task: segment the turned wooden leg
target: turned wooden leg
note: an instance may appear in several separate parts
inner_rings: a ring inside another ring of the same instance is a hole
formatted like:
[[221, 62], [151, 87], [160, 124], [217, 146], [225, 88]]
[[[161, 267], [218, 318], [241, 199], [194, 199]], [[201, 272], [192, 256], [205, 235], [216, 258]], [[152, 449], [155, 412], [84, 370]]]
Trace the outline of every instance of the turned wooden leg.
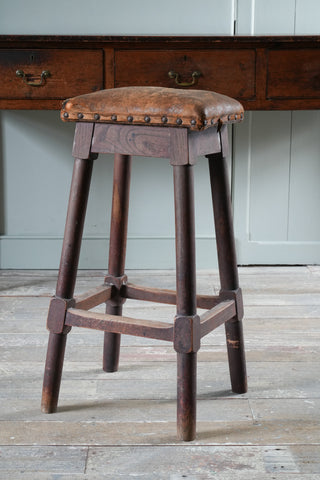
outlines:
[[232, 389], [235, 393], [245, 393], [247, 390], [247, 381], [245, 357], [244, 343], [242, 325], [242, 297], [239, 285], [234, 236], [230, 192], [226, 159], [220, 154], [208, 155], [215, 224], [220, 279], [221, 285], [221, 295], [227, 298], [236, 298], [237, 312], [237, 316], [225, 323], [230, 374]]
[[[109, 278], [115, 277], [118, 278], [124, 275], [126, 251], [129, 197], [131, 170], [131, 156], [125, 155], [115, 154], [114, 163], [113, 190], [112, 211], [111, 216], [110, 239], [109, 253], [108, 274]], [[121, 334], [105, 332], [104, 337], [103, 368], [105, 372], [112, 372], [117, 371], [119, 362]], [[123, 301], [119, 296], [107, 302], [106, 313], [114, 315], [121, 315]]]
[[178, 438], [184, 441], [191, 441], [195, 439], [196, 435], [196, 401], [197, 379], [197, 353], [177, 353], [177, 426]]
[[[103, 363], [103, 370], [106, 372], [115, 372], [118, 370], [120, 353], [121, 335], [117, 333], [105, 332], [104, 337]], [[109, 303], [106, 307], [106, 313], [113, 315], [122, 315], [122, 305], [118, 306], [114, 306]]]
[[67, 300], [73, 297], [80, 251], [84, 222], [93, 164], [93, 160], [75, 159], [68, 209], [65, 231], [55, 298], [52, 302], [49, 310], [48, 319], [48, 327], [50, 331], [44, 377], [42, 399], [42, 411], [46, 413], [54, 413], [57, 408], [64, 357], [67, 334], [70, 328], [63, 326], [64, 320], [64, 311], [59, 308], [54, 308], [54, 305], [63, 305], [63, 299]]
[[174, 166], [174, 184], [176, 231], [176, 277], [177, 299], [177, 315], [175, 319], [174, 340], [174, 346], [177, 353], [177, 425], [178, 437], [185, 441], [192, 441], [196, 435], [196, 381], [197, 351], [200, 347], [199, 326], [199, 319], [196, 315], [196, 282], [195, 259], [195, 236], [194, 213], [193, 178], [193, 167], [185, 165], [183, 166]]

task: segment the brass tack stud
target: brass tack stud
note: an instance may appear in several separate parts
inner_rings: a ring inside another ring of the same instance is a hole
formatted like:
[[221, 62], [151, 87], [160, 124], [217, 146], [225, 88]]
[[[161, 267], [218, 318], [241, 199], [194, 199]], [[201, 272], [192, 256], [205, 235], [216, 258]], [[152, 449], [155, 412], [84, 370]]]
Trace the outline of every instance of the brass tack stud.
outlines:
[[145, 116], [144, 119], [145, 122], [148, 123], [149, 123], [151, 119], [150, 118], [149, 116]]
[[64, 112], [63, 115], [64, 118], [68, 118], [69, 116], [70, 115], [66, 112]]
[[133, 120], [133, 116], [129, 115], [127, 118], [128, 122], [132, 122]]
[[117, 120], [117, 116], [116, 115], [112, 115], [111, 118], [112, 121], [116, 121]]
[[190, 123], [192, 124], [190, 125], [196, 125], [196, 120], [194, 119], [192, 119]]
[[95, 121], [96, 120], [99, 120], [100, 119], [100, 115], [96, 113], [94, 116]]
[[215, 122], [214, 119], [211, 119], [211, 125], [214, 125]]
[[237, 115], [235, 115], [234, 118], [234, 120], [237, 120]]
[[176, 122], [179, 126], [180, 125], [183, 123], [181, 118], [177, 118]]
[[204, 120], [203, 123], [204, 126], [206, 126], [208, 122], [206, 121], [208, 120]]
[[232, 120], [231, 119], [231, 115], [228, 115], [228, 121]]
[[168, 118], [165, 116], [164, 115], [161, 119], [162, 123], [167, 123], [168, 122]]
[[77, 117], [79, 118], [77, 119], [83, 119], [84, 115], [82, 113], [78, 113]]

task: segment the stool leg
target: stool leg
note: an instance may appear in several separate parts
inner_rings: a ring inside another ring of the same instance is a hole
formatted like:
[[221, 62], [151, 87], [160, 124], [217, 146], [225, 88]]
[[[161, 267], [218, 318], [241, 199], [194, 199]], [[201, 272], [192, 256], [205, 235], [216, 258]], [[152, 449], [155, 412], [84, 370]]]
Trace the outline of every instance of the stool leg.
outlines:
[[[177, 299], [177, 315], [176, 319], [180, 316], [187, 324], [196, 313], [196, 283], [195, 260], [195, 237], [193, 179], [193, 166], [173, 166], [174, 174], [175, 216], [176, 230], [176, 277]], [[175, 348], [177, 352], [177, 427], [178, 437], [186, 442], [194, 439], [196, 435], [196, 375], [197, 357], [196, 348], [192, 347], [188, 349], [179, 346], [175, 340]]]
[[[56, 297], [70, 300], [73, 296], [75, 284], [81, 244], [84, 221], [90, 184], [93, 162], [91, 159], [75, 159], [68, 209], [65, 231], [58, 278], [56, 290]], [[69, 330], [65, 329], [62, 333], [54, 333], [50, 332], [47, 353], [44, 377], [42, 397], [42, 411], [45, 413], [54, 413], [57, 407], [64, 357], [67, 334]]]
[[[125, 155], [115, 154], [114, 163], [113, 190], [113, 194], [110, 235], [108, 274], [115, 277], [120, 277], [124, 275], [127, 237], [128, 212], [129, 206], [129, 197], [131, 170], [131, 156]], [[105, 332], [104, 339], [103, 370], [107, 372], [114, 372], [118, 370], [121, 334]], [[122, 315], [122, 306], [123, 300], [119, 298], [107, 302], [106, 313], [114, 315]]]
[[191, 441], [195, 439], [196, 435], [196, 405], [197, 373], [197, 353], [177, 353], [177, 434], [179, 439], [185, 441]]
[[[230, 192], [226, 159], [220, 154], [208, 155], [215, 225], [220, 279], [222, 291], [234, 291], [239, 288], [239, 284], [234, 237]], [[236, 393], [245, 393], [247, 390], [247, 382], [245, 356], [244, 343], [242, 325], [242, 319], [237, 316], [225, 323], [228, 352], [229, 365], [232, 389]]]
[[65, 348], [66, 346], [67, 334], [60, 334], [50, 333], [48, 342], [46, 362], [43, 385], [41, 408], [43, 413], [55, 413], [57, 409], [63, 367]]

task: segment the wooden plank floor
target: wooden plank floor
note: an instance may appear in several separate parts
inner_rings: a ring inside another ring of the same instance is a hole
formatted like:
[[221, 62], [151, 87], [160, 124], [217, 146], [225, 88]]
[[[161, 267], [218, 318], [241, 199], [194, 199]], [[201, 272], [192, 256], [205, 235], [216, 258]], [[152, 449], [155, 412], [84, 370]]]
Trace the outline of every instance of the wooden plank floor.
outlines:
[[[199, 354], [198, 375], [198, 435], [195, 441], [185, 444], [176, 440], [175, 424], [176, 374], [175, 355], [170, 343], [123, 336], [120, 371], [111, 375], [101, 371], [103, 333], [74, 328], [69, 336], [58, 413], [49, 415], [40, 414], [40, 401], [47, 336], [45, 321], [50, 296], [54, 293], [56, 272], [16, 271], [0, 271], [0, 479], [136, 479], [140, 480], [269, 479], [320, 479], [320, 267], [301, 267], [256, 267], [239, 269], [244, 294], [245, 310], [244, 322], [249, 380], [249, 392], [244, 395], [231, 394], [230, 388], [223, 326], [205, 337]], [[167, 306], [128, 301], [125, 306], [126, 315], [166, 321], [174, 316], [174, 309]], [[170, 271], [150, 272], [128, 272], [130, 281], [166, 288], [174, 288], [174, 273]], [[80, 272], [77, 287], [79, 293], [101, 284], [103, 272]], [[213, 293], [218, 287], [217, 272], [200, 272], [198, 276], [198, 292]]]

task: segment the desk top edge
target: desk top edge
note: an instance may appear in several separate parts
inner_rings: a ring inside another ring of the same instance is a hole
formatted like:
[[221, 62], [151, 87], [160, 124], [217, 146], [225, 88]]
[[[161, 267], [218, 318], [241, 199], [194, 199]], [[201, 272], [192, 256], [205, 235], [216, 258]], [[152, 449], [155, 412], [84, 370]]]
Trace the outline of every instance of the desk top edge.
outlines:
[[170, 44], [172, 47], [175, 43], [180, 46], [184, 44], [192, 44], [193, 47], [198, 45], [217, 46], [230, 45], [234, 47], [251, 46], [261, 47], [274, 45], [281, 46], [313, 45], [320, 46], [320, 35], [306, 35], [290, 36], [286, 35], [280, 36], [235, 36], [227, 35], [223, 36], [203, 35], [187, 35], [183, 36], [167, 35], [138, 35], [134, 36], [116, 35], [108, 36], [94, 35], [16, 35], [0, 35], [0, 47], [4, 48], [19, 47], [33, 47], [37, 46], [47, 48], [51, 45], [58, 47], [59, 45], [64, 46], [111, 46], [132, 44], [157, 45]]

